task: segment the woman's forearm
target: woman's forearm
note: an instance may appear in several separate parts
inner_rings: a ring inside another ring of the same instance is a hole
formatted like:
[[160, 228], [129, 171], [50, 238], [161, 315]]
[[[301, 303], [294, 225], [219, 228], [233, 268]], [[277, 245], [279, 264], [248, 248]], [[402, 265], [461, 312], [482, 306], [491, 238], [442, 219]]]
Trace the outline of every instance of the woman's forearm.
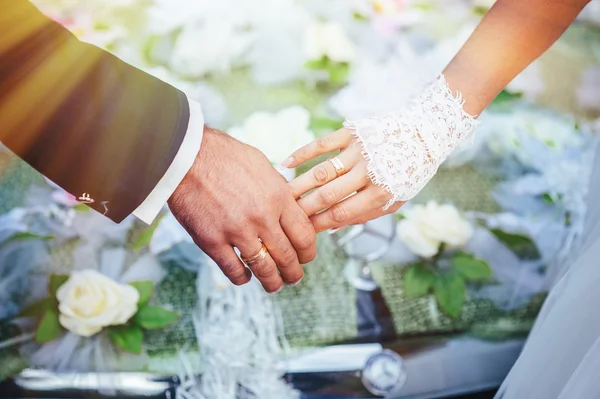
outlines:
[[471, 115], [479, 115], [503, 89], [513, 79], [552, 45], [566, 30], [590, 0], [498, 0], [482, 21], [466, 43], [444, 71], [446, 81], [452, 90], [461, 92], [465, 101], [464, 110]]

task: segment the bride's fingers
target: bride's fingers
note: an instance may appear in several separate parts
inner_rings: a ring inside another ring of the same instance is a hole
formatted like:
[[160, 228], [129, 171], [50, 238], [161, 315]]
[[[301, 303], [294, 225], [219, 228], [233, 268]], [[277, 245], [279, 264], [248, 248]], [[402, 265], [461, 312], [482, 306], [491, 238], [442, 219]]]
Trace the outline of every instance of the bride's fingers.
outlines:
[[309, 160], [321, 155], [337, 150], [341, 149], [349, 145], [353, 139], [351, 131], [344, 128], [335, 132], [325, 135], [295, 151], [287, 160], [282, 163], [282, 166], [288, 168], [294, 168], [304, 163]]
[[[337, 174], [336, 169], [331, 161], [326, 161], [317, 165], [307, 172], [297, 177], [288, 183], [292, 190], [293, 195], [295, 199], [300, 197], [307, 192], [313, 189], [324, 185], [337, 178]], [[360, 153], [357, 154], [349, 151], [344, 151], [337, 156], [343, 165], [346, 172], [350, 171], [360, 160]]]
[[323, 186], [301, 198], [298, 203], [307, 215], [311, 216], [320, 211], [328, 208], [341, 201], [348, 196], [364, 187], [370, 181], [366, 174], [366, 168], [359, 164], [348, 173]]
[[355, 219], [351, 221], [348, 225], [356, 225], [363, 224], [367, 222], [389, 214], [394, 213], [402, 206], [406, 203], [404, 202], [399, 202], [384, 211], [382, 207], [380, 207]]
[[346, 226], [356, 219], [375, 210], [384, 206], [391, 197], [389, 193], [380, 187], [372, 186], [371, 187], [337, 204], [325, 211], [310, 218], [316, 231], [321, 232], [330, 229], [334, 229]]

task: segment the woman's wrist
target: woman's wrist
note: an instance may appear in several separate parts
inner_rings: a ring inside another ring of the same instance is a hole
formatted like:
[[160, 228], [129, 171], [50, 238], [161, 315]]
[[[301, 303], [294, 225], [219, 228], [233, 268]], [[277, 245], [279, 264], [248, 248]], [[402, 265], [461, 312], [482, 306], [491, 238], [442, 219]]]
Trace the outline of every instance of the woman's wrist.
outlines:
[[396, 202], [409, 200], [416, 196], [434, 175], [450, 153], [473, 134], [477, 123], [474, 117], [463, 109], [464, 100], [461, 93], [451, 89], [447, 84], [442, 74], [403, 109], [379, 117], [369, 118], [354, 122], [348, 122], [345, 126], [352, 130], [357, 140], [361, 143], [366, 161], [368, 173], [374, 185], [384, 188], [391, 196], [387, 208]]
[[463, 111], [474, 117], [478, 117], [502, 90], [507, 85], [503, 82], [496, 82], [492, 80], [484, 73], [479, 72], [473, 67], [461, 65], [465, 64], [456, 57], [443, 72], [447, 85], [453, 93], [460, 93], [463, 101]]

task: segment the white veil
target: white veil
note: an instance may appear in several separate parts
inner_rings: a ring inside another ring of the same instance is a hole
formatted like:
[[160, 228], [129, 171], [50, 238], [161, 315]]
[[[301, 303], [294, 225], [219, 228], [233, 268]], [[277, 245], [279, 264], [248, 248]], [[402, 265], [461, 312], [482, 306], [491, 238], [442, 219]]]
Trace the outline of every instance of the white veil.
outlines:
[[587, 200], [587, 213], [579, 247], [573, 251], [568, 262], [568, 271], [555, 285], [545, 303], [520, 357], [502, 385], [497, 395], [497, 399], [587, 399], [600, 398], [600, 382], [597, 377], [600, 369], [600, 186], [600, 154], [596, 153]]

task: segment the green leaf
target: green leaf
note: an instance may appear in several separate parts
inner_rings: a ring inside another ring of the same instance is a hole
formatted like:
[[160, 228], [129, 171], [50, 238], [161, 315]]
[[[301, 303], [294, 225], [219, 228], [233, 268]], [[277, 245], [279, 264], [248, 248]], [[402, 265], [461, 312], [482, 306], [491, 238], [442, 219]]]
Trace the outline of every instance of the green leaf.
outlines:
[[305, 67], [309, 69], [322, 70], [327, 69], [330, 63], [329, 59], [326, 57], [322, 57], [321, 59], [308, 61], [305, 63]]
[[493, 273], [492, 269], [486, 261], [475, 257], [472, 255], [465, 252], [458, 252], [452, 257], [451, 263], [453, 268], [468, 281], [484, 281], [488, 280], [492, 277]]
[[451, 272], [438, 275], [434, 283], [434, 293], [437, 301], [441, 309], [452, 318], [457, 318], [460, 314], [465, 301], [466, 293], [466, 287], [464, 281], [458, 273]]
[[51, 296], [51, 297], [55, 298], [57, 294], [58, 289], [65, 283], [66, 283], [70, 276], [66, 275], [58, 275], [52, 274], [51, 276], [50, 274], [49, 285], [49, 292]]
[[163, 328], [178, 321], [179, 317], [177, 313], [158, 307], [150, 306], [145, 306], [140, 308], [136, 315], [134, 317], [134, 322], [139, 326], [145, 329], [151, 330]]
[[424, 11], [432, 11], [434, 8], [434, 6], [425, 2], [417, 2], [413, 5], [410, 6], [413, 7], [413, 8]]
[[350, 69], [349, 64], [345, 63], [336, 63], [331, 65], [328, 69], [331, 83], [337, 85], [343, 84], [347, 81]]
[[148, 303], [151, 298], [154, 291], [154, 282], [150, 281], [136, 281], [129, 284], [134, 287], [139, 292], [140, 296], [138, 303], [138, 307], [143, 307]]
[[56, 308], [56, 303], [53, 297], [47, 297], [31, 304], [25, 308], [19, 313], [19, 317], [39, 317], [45, 314], [50, 309]]
[[13, 235], [7, 239], [4, 243], [19, 241], [28, 240], [44, 240], [46, 241], [54, 239], [54, 235], [39, 235], [34, 233], [28, 232], [21, 232]]
[[505, 232], [499, 229], [491, 229], [490, 231], [505, 245], [513, 251], [520, 259], [527, 260], [536, 260], [540, 258], [540, 254], [536, 245], [529, 237], [519, 234]]
[[41, 343], [41, 344], [50, 342], [58, 338], [64, 331], [63, 327], [59, 324], [59, 317], [58, 310], [50, 308], [45, 313], [40, 322], [36, 331], [36, 337], [35, 335], [36, 342]]
[[477, 16], [484, 16], [489, 10], [489, 8], [480, 6], [475, 6], [473, 10], [474, 14]]
[[506, 91], [508, 90], [504, 90], [494, 99], [493, 103], [496, 104], [501, 104], [520, 99], [524, 95], [521, 93], [513, 93]]
[[556, 195], [556, 197], [555, 197], [548, 193], [546, 193], [542, 195], [541, 198], [544, 202], [550, 205], [553, 205], [562, 200], [562, 198], [563, 198], [561, 194]]
[[141, 250], [149, 245], [156, 230], [159, 225], [161, 220], [164, 215], [162, 215], [156, 219], [151, 226], [144, 230], [133, 244], [133, 249], [137, 251]]
[[547, 193], [542, 195], [542, 200], [547, 203], [547, 204], [552, 205], [554, 204], [554, 200], [550, 194]]
[[324, 117], [314, 117], [311, 121], [310, 129], [313, 131], [323, 131], [325, 130], [329, 131], [333, 131], [338, 130], [343, 127], [343, 121]]
[[418, 263], [408, 266], [408, 267], [403, 276], [403, 287], [405, 295], [410, 298], [421, 296], [426, 294], [432, 287], [436, 277], [432, 271], [426, 268], [423, 264]]
[[91, 211], [91, 208], [85, 204], [78, 204], [74, 206], [73, 205], [73, 210], [80, 213], [86, 213]]
[[114, 345], [123, 350], [129, 352], [136, 354], [140, 354], [142, 350], [143, 338], [143, 332], [139, 326], [131, 326], [127, 325], [125, 326], [110, 327], [108, 330], [108, 334], [111, 341]]
[[359, 21], [369, 21], [369, 18], [366, 16], [356, 11], [353, 14], [353, 16], [354, 20]]

